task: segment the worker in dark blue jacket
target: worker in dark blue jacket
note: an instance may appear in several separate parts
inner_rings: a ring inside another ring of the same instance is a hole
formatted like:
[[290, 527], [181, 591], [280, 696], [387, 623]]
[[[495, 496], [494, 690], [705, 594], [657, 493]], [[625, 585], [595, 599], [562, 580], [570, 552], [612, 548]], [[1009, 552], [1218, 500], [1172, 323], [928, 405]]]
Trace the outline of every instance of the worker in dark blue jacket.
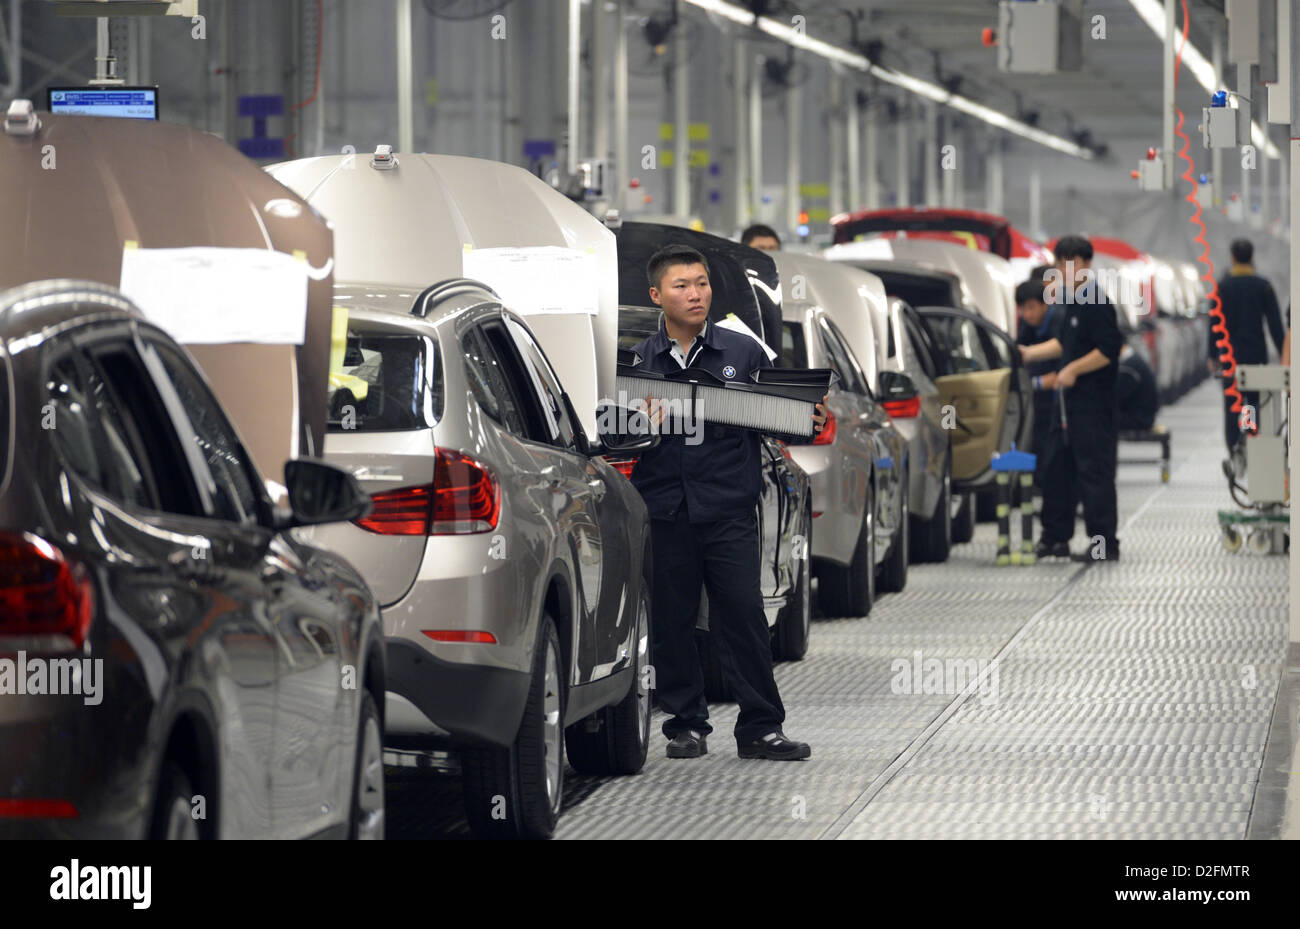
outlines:
[[[707, 753], [706, 737], [712, 730], [694, 635], [702, 584], [708, 590], [710, 635], [740, 710], [734, 732], [740, 757], [793, 761], [810, 757], [810, 747], [782, 734], [785, 712], [773, 675], [770, 636], [760, 593], [761, 542], [756, 519], [762, 480], [759, 435], [751, 431], [710, 424], [703, 427], [679, 428], [655, 398], [646, 398], [650, 414], [662, 437], [659, 446], [640, 455], [630, 478], [646, 502], [651, 520], [653, 568], [653, 661], [658, 701], [669, 717], [663, 726], [669, 758], [695, 758]], [[640, 369], [663, 374], [697, 367], [725, 381], [747, 381], [754, 370], [770, 363], [755, 338], [708, 323], [712, 294], [705, 257], [687, 246], [668, 246], [653, 254], [647, 266], [651, 299], [663, 309], [659, 331], [634, 347]], [[824, 405], [814, 417], [819, 429], [825, 418]]]
[[[1059, 357], [1063, 363], [1055, 378], [1061, 396], [1063, 454], [1061, 461], [1083, 504], [1086, 530], [1090, 537], [1088, 549], [1070, 556], [1078, 561], [1118, 562], [1116, 475], [1118, 440], [1115, 391], [1118, 361], [1123, 342], [1114, 305], [1110, 303], [1091, 271], [1093, 247], [1086, 237], [1070, 235], [1057, 240], [1054, 273], [1046, 282], [1045, 296], [1063, 312], [1058, 336], [1035, 346], [1019, 346], [1024, 361], [1029, 362]], [[1044, 538], [1054, 544], [1070, 541]], [[1070, 536], [1074, 529], [1071, 515]]]

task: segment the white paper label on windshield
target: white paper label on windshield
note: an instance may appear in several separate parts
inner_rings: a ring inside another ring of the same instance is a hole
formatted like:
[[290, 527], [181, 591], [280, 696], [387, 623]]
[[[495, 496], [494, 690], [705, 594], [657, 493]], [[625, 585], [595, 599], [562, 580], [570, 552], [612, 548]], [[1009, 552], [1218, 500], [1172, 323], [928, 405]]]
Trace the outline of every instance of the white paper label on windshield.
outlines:
[[243, 249], [208, 247], [146, 249], [124, 247], [119, 289], [139, 306], [145, 317], [183, 344], [213, 344], [246, 343], [300, 345], [304, 342], [308, 291], [307, 263], [283, 252], [252, 248]]
[[599, 308], [599, 283], [596, 257], [594, 253], [558, 246], [527, 247], [465, 248], [463, 255], [463, 276], [485, 283], [499, 294], [504, 306], [523, 316], [539, 314], [578, 314], [597, 315]]

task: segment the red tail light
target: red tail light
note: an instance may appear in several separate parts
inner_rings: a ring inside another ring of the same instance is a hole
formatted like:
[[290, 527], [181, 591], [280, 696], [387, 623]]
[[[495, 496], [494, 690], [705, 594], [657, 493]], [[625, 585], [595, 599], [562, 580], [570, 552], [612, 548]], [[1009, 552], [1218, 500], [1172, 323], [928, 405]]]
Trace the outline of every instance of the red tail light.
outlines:
[[837, 429], [836, 419], [834, 414], [827, 408], [826, 415], [826, 420], [822, 429], [814, 438], [811, 445], [830, 445], [834, 443]]
[[500, 488], [496, 477], [483, 465], [471, 458], [451, 450], [436, 449], [435, 479], [433, 485], [397, 489], [372, 495], [373, 507], [371, 514], [355, 522], [363, 528], [379, 534], [404, 535], [471, 534], [489, 531], [497, 527], [500, 513]]
[[617, 470], [626, 478], [630, 480], [634, 468], [636, 464], [636, 459], [622, 459], [609, 456], [605, 456], [605, 460]]
[[6, 639], [20, 639], [26, 648], [55, 651], [80, 649], [88, 634], [94, 612], [93, 587], [85, 570], [81, 565], [69, 562], [59, 550], [41, 538], [29, 533], [0, 532], [0, 647]]
[[917, 396], [907, 400], [887, 401], [882, 403], [883, 408], [893, 418], [914, 418], [919, 415], [921, 407], [921, 398]]
[[79, 815], [74, 805], [67, 801], [47, 799], [0, 798], [0, 819], [9, 818], [38, 818], [42, 819], [65, 818], [75, 818]]
[[497, 640], [493, 634], [489, 632], [476, 630], [421, 630], [423, 634], [436, 641], [445, 642], [479, 643], [486, 644], [495, 644]]

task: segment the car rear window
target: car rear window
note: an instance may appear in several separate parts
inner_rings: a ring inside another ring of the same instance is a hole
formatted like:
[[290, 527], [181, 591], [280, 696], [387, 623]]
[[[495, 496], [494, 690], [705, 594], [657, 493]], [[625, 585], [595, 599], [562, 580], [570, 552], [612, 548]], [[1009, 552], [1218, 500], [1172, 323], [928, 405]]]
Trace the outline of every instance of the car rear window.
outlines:
[[441, 417], [443, 406], [443, 385], [442, 366], [436, 341], [420, 335], [349, 329], [342, 365], [331, 368], [329, 379], [329, 432], [408, 431], [433, 427]]
[[805, 368], [808, 364], [802, 322], [784, 322], [782, 336], [782, 367]]

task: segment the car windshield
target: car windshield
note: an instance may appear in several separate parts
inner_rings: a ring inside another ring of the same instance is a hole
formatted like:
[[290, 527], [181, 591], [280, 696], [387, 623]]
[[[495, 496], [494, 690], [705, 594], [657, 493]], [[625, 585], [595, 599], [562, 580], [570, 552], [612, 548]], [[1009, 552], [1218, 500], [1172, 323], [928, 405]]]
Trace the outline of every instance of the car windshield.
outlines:
[[420, 335], [389, 333], [350, 329], [341, 363], [331, 365], [329, 380], [329, 431], [334, 432], [407, 431], [434, 427], [442, 413], [443, 379], [437, 344], [434, 340]]

